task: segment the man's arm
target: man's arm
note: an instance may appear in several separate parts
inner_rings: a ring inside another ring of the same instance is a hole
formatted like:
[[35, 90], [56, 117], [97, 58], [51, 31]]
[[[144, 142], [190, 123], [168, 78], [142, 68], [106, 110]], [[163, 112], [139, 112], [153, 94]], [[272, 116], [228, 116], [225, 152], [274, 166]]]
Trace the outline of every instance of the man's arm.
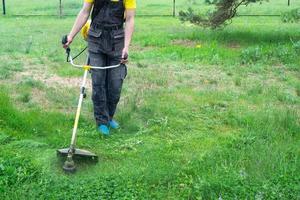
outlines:
[[92, 3], [84, 2], [84, 3], [83, 7], [79, 13], [71, 30], [68, 36], [68, 41], [64, 46], [64, 48], [67, 48], [72, 42], [74, 38], [77, 34], [82, 28], [85, 24], [89, 18], [91, 10], [93, 5]]
[[131, 41], [134, 30], [134, 23], [135, 9], [126, 9], [125, 13], [126, 18], [125, 29], [125, 41], [124, 48], [122, 53], [122, 57], [124, 60], [128, 60], [126, 58], [126, 54], [128, 57], [128, 51]]

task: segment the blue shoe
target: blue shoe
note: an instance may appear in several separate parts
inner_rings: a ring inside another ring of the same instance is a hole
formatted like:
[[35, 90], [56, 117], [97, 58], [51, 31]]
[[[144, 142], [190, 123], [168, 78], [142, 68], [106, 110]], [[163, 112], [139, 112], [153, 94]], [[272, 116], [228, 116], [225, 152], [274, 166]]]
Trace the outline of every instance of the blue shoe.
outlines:
[[107, 136], [111, 133], [109, 133], [109, 129], [108, 126], [104, 125], [101, 125], [98, 127], [98, 131], [105, 136]]
[[112, 129], [116, 129], [120, 128], [119, 124], [114, 120], [113, 119], [109, 121], [109, 125]]

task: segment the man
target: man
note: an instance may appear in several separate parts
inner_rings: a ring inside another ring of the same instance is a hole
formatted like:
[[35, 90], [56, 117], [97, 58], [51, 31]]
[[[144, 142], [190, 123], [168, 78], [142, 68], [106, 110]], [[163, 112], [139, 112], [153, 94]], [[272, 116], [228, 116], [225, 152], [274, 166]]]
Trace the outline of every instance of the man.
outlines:
[[[136, 4], [136, 0], [84, 0], [84, 4], [83, 7], [79, 13], [71, 31], [67, 37], [68, 41], [64, 46], [66, 49], [71, 43], [76, 35], [86, 23], [89, 18], [92, 9], [92, 20], [88, 35], [89, 65], [94, 66], [106, 66], [115, 65], [122, 63], [118, 68], [99, 70], [95, 69], [91, 70], [92, 78], [92, 86], [93, 90], [92, 94], [92, 98], [94, 106], [94, 114], [98, 129], [103, 135], [109, 135], [109, 128], [119, 128], [119, 124], [113, 119], [120, 97], [122, 85], [127, 73], [126, 63], [128, 58], [128, 51], [134, 29], [134, 19]], [[123, 28], [124, 20], [125, 22], [125, 32]]]

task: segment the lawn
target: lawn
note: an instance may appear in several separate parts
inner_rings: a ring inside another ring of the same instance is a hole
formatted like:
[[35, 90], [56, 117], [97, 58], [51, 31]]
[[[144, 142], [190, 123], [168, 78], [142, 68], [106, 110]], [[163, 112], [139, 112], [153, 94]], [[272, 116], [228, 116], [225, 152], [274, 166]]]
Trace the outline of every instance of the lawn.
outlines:
[[[93, 117], [90, 82], [79, 126], [78, 146], [94, 152], [99, 156], [99, 163], [95, 165], [81, 162], [77, 164], [77, 174], [67, 176], [61, 169], [62, 164], [56, 156], [56, 150], [69, 145], [81, 78], [83, 72], [70, 66], [65, 61], [65, 54], [60, 44], [61, 36], [68, 32], [75, 17], [31, 17], [1, 16], [0, 22], [0, 199], [270, 199], [300, 199], [300, 50], [299, 46], [300, 36], [299, 23], [283, 24], [279, 17], [240, 17], [233, 20], [232, 24], [220, 30], [210, 30], [179, 22], [177, 18], [167, 17], [137, 17], [135, 34], [130, 52], [130, 61], [121, 99], [116, 117], [122, 128], [106, 138], [100, 136], [96, 129]], [[71, 47], [75, 54], [85, 47], [85, 43], [79, 36]], [[160, 1], [153, 1], [152, 7], [160, 7]], [[82, 55], [77, 62], [84, 62], [86, 56]], [[26, 6], [20, 6], [19, 11], [25, 10]]]
[[[11, 1], [6, 1], [7, 9], [7, 15], [56, 15], [59, 13], [59, 0], [49, 0], [47, 1], [31, 0], [29, 4], [27, 1], [21, 0], [15, 0]], [[238, 13], [238, 14], [243, 15], [251, 15], [255, 14], [262, 15], [279, 15], [283, 12], [296, 8], [300, 7], [300, 2], [295, 0], [290, 0], [290, 6], [288, 6], [288, 0], [272, 0], [268, 1], [265, 1], [260, 4], [251, 4], [247, 6], [242, 6]], [[153, 0], [149, 1], [137, 0], [138, 9], [137, 12], [138, 15], [173, 15], [173, 0]], [[176, 0], [175, 5], [176, 13], [183, 9], [190, 7], [204, 14], [212, 6], [205, 3], [205, 0]], [[74, 0], [70, 1], [66, 0], [62, 0], [62, 6], [63, 14], [68, 15], [75, 15], [79, 11], [82, 4], [83, 0]]]

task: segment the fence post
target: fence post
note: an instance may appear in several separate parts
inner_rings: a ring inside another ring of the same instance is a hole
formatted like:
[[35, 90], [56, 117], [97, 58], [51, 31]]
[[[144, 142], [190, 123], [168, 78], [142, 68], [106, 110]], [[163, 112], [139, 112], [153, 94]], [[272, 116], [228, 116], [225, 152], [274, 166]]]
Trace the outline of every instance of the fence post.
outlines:
[[3, 8], [3, 15], [6, 15], [6, 9], [5, 4], [5, 0], [2, 0]]
[[177, 16], [176, 15], [176, 4], [175, 0], [173, 0], [173, 17]]
[[62, 0], [59, 0], [59, 14], [61, 18], [62, 16]]

